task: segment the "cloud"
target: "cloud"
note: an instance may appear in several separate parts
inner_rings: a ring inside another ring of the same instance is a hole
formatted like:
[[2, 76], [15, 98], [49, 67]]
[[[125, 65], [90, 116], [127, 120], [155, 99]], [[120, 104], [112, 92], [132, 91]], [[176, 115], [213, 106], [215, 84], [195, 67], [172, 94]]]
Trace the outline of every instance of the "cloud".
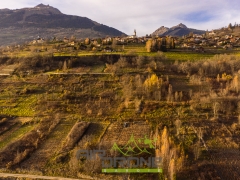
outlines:
[[206, 11], [195, 11], [197, 12], [193, 12], [186, 14], [185, 13], [182, 19], [189, 22], [207, 22], [214, 18], [214, 16], [210, 14]]
[[40, 3], [47, 4], [57, 8], [65, 14], [76, 15], [86, 17], [98, 22], [118, 29], [128, 34], [133, 34], [133, 30], [136, 29], [139, 36], [151, 33], [161, 26], [171, 27], [180, 23], [183, 23], [189, 27], [203, 30], [220, 28], [226, 26], [230, 23], [234, 24], [235, 22], [239, 23], [240, 15], [237, 8], [240, 7], [240, 3], [239, 0], [210, 0], [212, 1], [204, 0], [199, 1], [185, 0], [173, 0], [169, 1], [155, 0], [147, 1], [149, 0], [135, 0], [135, 1], [119, 0], [46, 0], [36, 3], [36, 1], [30, 0], [9, 0], [0, 4], [0, 8], [10, 8], [10, 9], [35, 6]]

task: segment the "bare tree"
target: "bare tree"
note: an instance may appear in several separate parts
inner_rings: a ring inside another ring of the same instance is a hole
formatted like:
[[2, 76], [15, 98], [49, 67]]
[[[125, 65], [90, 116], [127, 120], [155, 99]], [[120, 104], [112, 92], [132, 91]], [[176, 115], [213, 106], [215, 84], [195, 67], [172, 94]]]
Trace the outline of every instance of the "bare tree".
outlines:
[[218, 112], [220, 108], [220, 103], [215, 101], [215, 103], [214, 101], [212, 105], [213, 109], [214, 119], [218, 119], [218, 114], [219, 116]]
[[197, 160], [199, 157], [201, 152], [200, 147], [200, 143], [198, 140], [197, 143], [194, 145], [193, 150], [195, 160]]
[[173, 85], [169, 84], [168, 91], [167, 100], [168, 102], [172, 102], [173, 100], [172, 90], [172, 86]]
[[62, 70], [64, 71], [67, 70], [67, 64], [66, 59], [63, 64]]
[[182, 123], [180, 119], [177, 119], [175, 122], [175, 123], [177, 134], [178, 137], [179, 133]]

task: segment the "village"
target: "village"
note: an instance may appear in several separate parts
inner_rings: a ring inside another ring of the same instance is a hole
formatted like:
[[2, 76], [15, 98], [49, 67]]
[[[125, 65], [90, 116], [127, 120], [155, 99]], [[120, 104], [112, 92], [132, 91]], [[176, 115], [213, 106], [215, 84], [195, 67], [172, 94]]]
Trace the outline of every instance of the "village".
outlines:
[[139, 48], [143, 51], [147, 52], [168, 51], [175, 51], [177, 50], [185, 52], [186, 51], [194, 52], [203, 53], [207, 51], [222, 50], [238, 50], [240, 46], [240, 26], [236, 24], [233, 26], [229, 25], [228, 27], [210, 31], [210, 32], [207, 31], [203, 34], [195, 34], [191, 32], [187, 35], [179, 37], [166, 36], [162, 35], [155, 35], [147, 34], [146, 36], [138, 37], [135, 29], [133, 35], [117, 37], [93, 38], [87, 38], [83, 39], [77, 38], [73, 35], [70, 37], [53, 37], [50, 39], [46, 39], [38, 36], [33, 40], [20, 45], [13, 45], [0, 48], [0, 55], [14, 52], [37, 53], [44, 52], [48, 54], [61, 53], [72, 53], [78, 54], [82, 52], [87, 53], [124, 53], [127, 46], [135, 46], [135, 49]]

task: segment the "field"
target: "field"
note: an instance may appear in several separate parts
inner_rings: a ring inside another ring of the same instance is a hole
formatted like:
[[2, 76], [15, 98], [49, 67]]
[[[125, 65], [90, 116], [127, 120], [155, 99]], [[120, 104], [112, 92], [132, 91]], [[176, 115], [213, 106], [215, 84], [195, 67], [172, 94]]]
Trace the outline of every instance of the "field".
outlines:
[[[147, 52], [146, 48], [144, 43], [136, 43], [121, 45], [116, 45], [113, 52], [108, 52], [102, 51], [87, 49], [89, 50], [77, 50], [70, 46], [65, 43], [57, 42], [48, 42], [41, 44], [27, 44], [20, 48], [15, 47], [11, 50], [6, 49], [1, 55], [2, 57], [6, 56], [22, 58], [21, 57], [47, 56], [50, 57], [54, 56], [55, 57], [75, 57], [96, 56], [96, 57], [104, 55], [109, 55], [107, 56], [116, 55], [133, 55], [153, 57], [158, 55], [158, 52]], [[189, 48], [183, 48], [169, 49], [163, 54], [170, 60], [174, 60], [185, 61], [190, 60], [190, 61], [194, 60], [198, 60], [212, 57], [216, 54], [238, 54], [238, 49], [228, 50], [210, 47], [205, 47], [205, 52], [197, 52]], [[57, 49], [55, 48], [60, 46], [64, 46], [64, 48]]]
[[[61, 53], [55, 56], [15, 57], [2, 58], [2, 70], [13, 69], [12, 73], [0, 77], [0, 168], [0, 172], [10, 172], [79, 178], [90, 177], [106, 179], [181, 179], [238, 179], [240, 130], [238, 90], [240, 84], [238, 74], [240, 58], [235, 53], [214, 56], [213, 52], [200, 53], [192, 52], [173, 51], [145, 54], [144, 47], [125, 47], [126, 53], [122, 54], [106, 53], [102, 56], [98, 53], [63, 57]], [[106, 149], [108, 157], [123, 156], [128, 152], [126, 148], [132, 150], [132, 154], [144, 149], [142, 156], [147, 157], [149, 153], [155, 156], [163, 158], [162, 174], [107, 174], [101, 173], [101, 162], [97, 159], [93, 160], [76, 158], [77, 151], [81, 149], [85, 150]]]

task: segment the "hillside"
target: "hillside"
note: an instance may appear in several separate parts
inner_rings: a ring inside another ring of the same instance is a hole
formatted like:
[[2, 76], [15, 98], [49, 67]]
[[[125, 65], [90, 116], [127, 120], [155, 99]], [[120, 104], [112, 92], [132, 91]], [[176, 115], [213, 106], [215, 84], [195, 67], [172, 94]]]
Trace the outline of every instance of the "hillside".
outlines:
[[38, 35], [40, 35], [43, 37], [51, 37], [59, 35], [61, 29], [61, 33], [60, 37], [69, 36], [73, 35], [78, 38], [92, 37], [96, 37], [117, 36], [125, 35], [124, 33], [118, 30], [113, 28], [96, 22], [86, 17], [75, 16], [63, 14], [57, 9], [51, 6], [47, 5], [40, 4], [35, 7], [31, 8], [25, 8], [13, 10], [7, 9], [0, 9], [0, 33], [1, 31], [0, 39], [0, 45], [4, 45], [24, 42], [32, 39]]
[[[2, 71], [13, 70], [12, 74], [1, 76], [0, 113], [0, 172], [32, 174], [44, 176], [57, 176], [84, 179], [124, 179], [123, 174], [113, 174], [102, 173], [102, 162], [98, 159], [87, 159], [82, 155], [76, 154], [80, 150], [93, 150], [98, 149], [105, 150], [109, 157], [127, 157], [129, 152], [136, 157], [157, 157], [161, 157], [165, 160], [162, 164], [163, 173], [139, 173], [125, 174], [130, 180], [163, 179], [194, 180], [199, 179], [238, 179], [240, 165], [239, 156], [240, 129], [239, 114], [239, 77], [240, 59], [238, 55], [218, 55], [211, 58], [195, 58], [191, 61], [179, 60], [174, 62], [166, 57], [164, 53], [159, 53], [155, 56], [111, 55], [72, 57], [56, 57], [38, 56], [22, 58], [0, 57], [0, 63]], [[172, 168], [173, 161], [178, 168]]]
[[174, 36], [180, 36], [187, 35], [191, 32], [193, 32], [195, 34], [202, 34], [206, 32], [202, 30], [200, 30], [189, 28], [185, 25], [181, 23], [177, 25], [170, 28], [169, 28], [162, 26], [152, 33], [152, 35], [167, 36], [165, 35]]

